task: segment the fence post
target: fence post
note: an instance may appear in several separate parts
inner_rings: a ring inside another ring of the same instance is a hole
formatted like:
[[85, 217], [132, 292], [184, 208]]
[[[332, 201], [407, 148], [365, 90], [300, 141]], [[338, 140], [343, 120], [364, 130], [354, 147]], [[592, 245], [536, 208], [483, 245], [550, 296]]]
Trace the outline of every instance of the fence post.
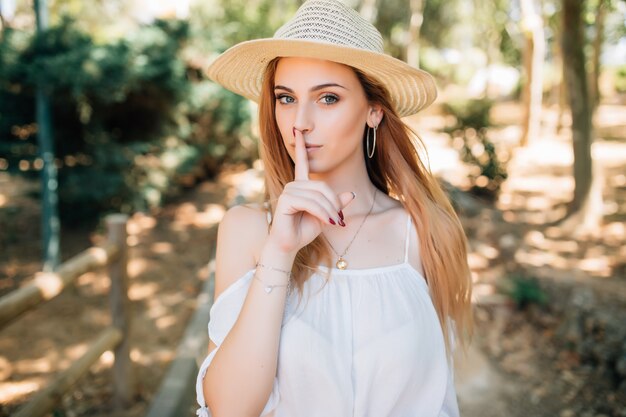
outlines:
[[119, 256], [109, 264], [109, 276], [111, 281], [110, 294], [110, 303], [113, 326], [122, 332], [122, 340], [114, 350], [115, 359], [113, 367], [113, 401], [116, 409], [120, 410], [129, 405], [134, 394], [135, 383], [130, 356], [130, 349], [129, 336], [131, 320], [130, 302], [128, 296], [127, 256], [127, 228], [128, 216], [123, 214], [112, 214], [105, 218], [108, 234], [108, 240], [119, 247]]

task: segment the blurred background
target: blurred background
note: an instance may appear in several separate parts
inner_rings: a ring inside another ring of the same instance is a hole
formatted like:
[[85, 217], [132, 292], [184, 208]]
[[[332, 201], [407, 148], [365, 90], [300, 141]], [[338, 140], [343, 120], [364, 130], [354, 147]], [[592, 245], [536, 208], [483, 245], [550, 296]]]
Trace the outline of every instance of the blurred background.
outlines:
[[[209, 279], [216, 226], [228, 207], [248, 201], [261, 201], [263, 189], [255, 105], [209, 81], [203, 71], [215, 56], [237, 42], [271, 35], [303, 2], [296, 0], [178, 0], [174, 1], [120, 0], [0, 0], [0, 333], [0, 416], [9, 416], [47, 395], [49, 405], [38, 416], [144, 416], [157, 402], [170, 365], [185, 356], [186, 334], [206, 334]], [[435, 75], [440, 96], [428, 110], [406, 119], [424, 141], [422, 156], [448, 192], [468, 234], [477, 330], [469, 352], [457, 356], [456, 382], [462, 416], [626, 416], [626, 0], [344, 0], [382, 31], [387, 52]], [[88, 250], [102, 246], [112, 238], [106, 215], [125, 213], [124, 259], [123, 314], [108, 300], [117, 290], [108, 278], [117, 274], [101, 265], [83, 269], [76, 256], [98, 258]], [[96, 340], [104, 341], [75, 384], [56, 379], [89, 353]], [[177, 376], [186, 390], [174, 415], [194, 415], [191, 373]], [[126, 391], [120, 395], [115, 365], [125, 354], [129, 359]], [[106, 337], [97, 339], [111, 324], [121, 330]], [[206, 352], [206, 338], [192, 348]], [[49, 384], [68, 388], [47, 393]]]

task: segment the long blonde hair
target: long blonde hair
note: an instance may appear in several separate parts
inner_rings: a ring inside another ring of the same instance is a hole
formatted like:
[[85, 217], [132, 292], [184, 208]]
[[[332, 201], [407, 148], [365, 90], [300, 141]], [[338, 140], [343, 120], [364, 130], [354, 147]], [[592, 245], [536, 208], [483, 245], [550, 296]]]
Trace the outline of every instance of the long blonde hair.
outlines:
[[[353, 67], [370, 103], [376, 103], [382, 107], [384, 115], [377, 132], [377, 149], [374, 157], [365, 159], [369, 178], [379, 190], [396, 198], [410, 214], [418, 232], [421, 260], [425, 275], [444, 336], [447, 351], [450, 352], [451, 330], [455, 333], [462, 345], [466, 346], [473, 329], [471, 306], [471, 276], [467, 260], [467, 241], [459, 219], [439, 183], [423, 164], [417, 151], [419, 138], [400, 118], [391, 104], [388, 92], [382, 84]], [[275, 116], [274, 81], [278, 58], [269, 62], [265, 73], [259, 106], [259, 119], [261, 142], [260, 153], [265, 169], [266, 198], [270, 203], [272, 215], [275, 209], [275, 203], [287, 183], [294, 180], [294, 164], [284, 146]], [[292, 269], [295, 287], [302, 296], [304, 283], [317, 268], [321, 260], [330, 266], [331, 250], [319, 235], [315, 240], [300, 250], [296, 258]], [[364, 127], [364, 142], [366, 132]]]

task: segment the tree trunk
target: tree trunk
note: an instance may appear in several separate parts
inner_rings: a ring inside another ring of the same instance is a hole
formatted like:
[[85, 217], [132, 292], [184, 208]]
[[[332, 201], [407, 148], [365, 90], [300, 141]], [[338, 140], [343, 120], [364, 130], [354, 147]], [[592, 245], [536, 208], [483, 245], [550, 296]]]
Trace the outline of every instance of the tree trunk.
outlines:
[[[52, 113], [51, 100], [45, 84], [38, 81], [36, 93], [36, 107], [37, 137], [40, 155], [43, 162], [43, 168], [41, 173], [42, 217], [41, 227], [42, 227], [43, 272], [51, 272], [60, 264], [60, 222], [58, 212], [58, 175], [55, 163], [54, 142], [52, 120]], [[36, 27], [39, 34], [48, 28], [48, 12], [46, 0], [35, 0], [34, 4], [36, 16]]]
[[599, 0], [595, 26], [595, 35], [593, 45], [592, 67], [590, 85], [590, 94], [591, 102], [594, 112], [600, 101], [599, 81], [600, 73], [600, 60], [601, 56], [604, 31], [604, 25], [607, 5], [606, 4], [606, 0]]
[[540, 132], [543, 88], [543, 82], [542, 69], [545, 52], [545, 44], [543, 26], [543, 22], [540, 15], [535, 9], [534, 0], [521, 0], [521, 6], [523, 17], [522, 25], [526, 40], [526, 46], [524, 52], [524, 66], [526, 74], [526, 82], [524, 86], [523, 96], [524, 104], [524, 118], [523, 133], [519, 145], [524, 146], [531, 140], [538, 137]]
[[[567, 103], [566, 85], [565, 85], [563, 64], [562, 49], [558, 42], [553, 42], [553, 51], [555, 70], [557, 74], [560, 74], [553, 87], [551, 104], [556, 104], [558, 113], [556, 121], [555, 133], [558, 135], [563, 127], [563, 119]], [[557, 30], [560, 32], [560, 28]]]
[[423, 14], [424, 0], [410, 0], [411, 17], [410, 19], [407, 43], [407, 50], [406, 55], [408, 64], [416, 68], [419, 68], [420, 41], [420, 33], [423, 20]]
[[601, 208], [602, 190], [601, 176], [596, 172], [596, 180], [591, 188], [593, 178], [591, 150], [592, 136], [592, 121], [591, 108], [585, 68], [584, 43], [584, 36], [582, 20], [582, 12], [584, 4], [581, 0], [563, 0], [562, 17], [562, 44], [564, 67], [564, 77], [567, 87], [569, 106], [571, 110], [574, 163], [573, 171], [575, 184], [574, 194], [568, 215], [571, 218], [562, 225], [567, 228], [573, 228], [576, 234], [597, 233], [602, 216]]
[[530, 33], [524, 32], [524, 45], [522, 53], [522, 64], [524, 72], [524, 81], [521, 92], [522, 108], [522, 134], [520, 140], [520, 146], [526, 146], [528, 141], [532, 124], [531, 86], [533, 80], [532, 65], [532, 58], [534, 47], [533, 39]]

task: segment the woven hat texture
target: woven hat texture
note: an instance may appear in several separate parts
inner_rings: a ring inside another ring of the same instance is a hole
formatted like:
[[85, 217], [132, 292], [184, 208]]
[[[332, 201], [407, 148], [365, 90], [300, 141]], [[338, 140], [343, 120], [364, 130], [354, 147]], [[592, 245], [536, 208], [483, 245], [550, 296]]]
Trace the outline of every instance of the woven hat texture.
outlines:
[[293, 18], [276, 31], [273, 37], [242, 42], [230, 48], [219, 56], [207, 69], [207, 74], [211, 79], [232, 91], [256, 102], [259, 100], [265, 68], [270, 61], [277, 57], [307, 57], [327, 60], [351, 66], [373, 77], [386, 86], [396, 110], [402, 117], [416, 113], [431, 104], [437, 96], [437, 89], [433, 78], [429, 73], [411, 66], [384, 53], [382, 36], [374, 26], [355, 11], [337, 0], [309, 0], [300, 7]]

